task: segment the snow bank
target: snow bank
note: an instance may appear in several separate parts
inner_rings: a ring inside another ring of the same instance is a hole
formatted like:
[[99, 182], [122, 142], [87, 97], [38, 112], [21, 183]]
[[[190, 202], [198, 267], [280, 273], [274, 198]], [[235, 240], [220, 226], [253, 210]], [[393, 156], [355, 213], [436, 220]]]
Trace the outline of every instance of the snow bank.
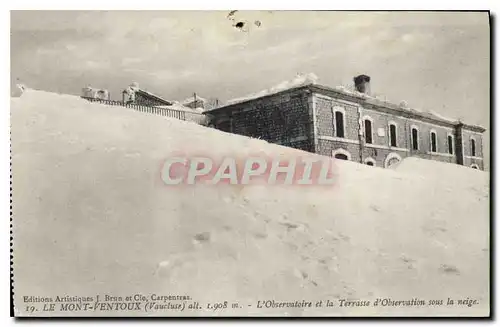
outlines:
[[317, 83], [318, 77], [313, 73], [309, 73], [307, 74], [298, 74], [294, 79], [290, 80], [284, 81], [268, 89], [263, 90], [243, 97], [232, 99], [227, 101], [227, 105], [233, 104], [246, 101], [268, 95], [274, 94], [292, 88], [299, 87], [305, 85]]
[[448, 183], [454, 179], [455, 183], [448, 186], [458, 187], [463, 186], [468, 187], [474, 185], [479, 185], [484, 188], [484, 192], [488, 193], [489, 183], [489, 173], [479, 170], [473, 169], [469, 167], [447, 163], [434, 161], [411, 157], [404, 160], [394, 168], [399, 172], [415, 174], [428, 178], [433, 179], [435, 183]]
[[[395, 171], [341, 161], [337, 163], [338, 182], [333, 188], [301, 187], [226, 186], [166, 187], [160, 182], [159, 169], [164, 158], [176, 151], [195, 154], [208, 152], [215, 157], [225, 154], [243, 156], [259, 151], [269, 154], [302, 153], [295, 150], [177, 120], [89, 102], [73, 96], [29, 91], [12, 103], [13, 240], [14, 244], [15, 304], [22, 305], [22, 295], [104, 295], [125, 296], [134, 294], [189, 295], [204, 306], [198, 311], [155, 311], [147, 314], [163, 316], [180, 315], [342, 316], [371, 315], [484, 315], [488, 313], [489, 289], [489, 208], [486, 173], [461, 167], [425, 161], [405, 160]], [[472, 307], [446, 306], [402, 307], [354, 307], [257, 309], [256, 300], [295, 301], [335, 301], [342, 299], [444, 300], [472, 298], [480, 302]], [[237, 310], [215, 311], [206, 309], [206, 303], [226, 301], [240, 303], [242, 308]], [[68, 315], [131, 314], [126, 312], [67, 312]]]

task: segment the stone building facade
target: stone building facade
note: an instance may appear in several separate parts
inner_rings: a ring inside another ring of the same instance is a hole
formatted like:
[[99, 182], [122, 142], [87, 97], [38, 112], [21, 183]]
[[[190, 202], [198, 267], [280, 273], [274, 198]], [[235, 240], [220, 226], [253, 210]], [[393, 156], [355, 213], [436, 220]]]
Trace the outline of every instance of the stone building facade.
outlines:
[[351, 92], [341, 88], [332, 88], [315, 84], [294, 87], [277, 93], [214, 109], [205, 113], [210, 116], [214, 127], [224, 131], [266, 140], [266, 141], [340, 159], [349, 160], [373, 166], [388, 167], [406, 157], [411, 156], [463, 165], [477, 169], [484, 170], [483, 155], [483, 136], [484, 128], [449, 119], [433, 114], [413, 110], [404, 105], [397, 105], [378, 100], [368, 95], [370, 78], [364, 74], [354, 78], [357, 91]]

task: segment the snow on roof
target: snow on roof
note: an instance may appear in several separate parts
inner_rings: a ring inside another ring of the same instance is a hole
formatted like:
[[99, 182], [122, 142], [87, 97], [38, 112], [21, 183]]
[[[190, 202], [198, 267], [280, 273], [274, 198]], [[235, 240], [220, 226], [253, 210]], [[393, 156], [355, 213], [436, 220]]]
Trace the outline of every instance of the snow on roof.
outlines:
[[436, 112], [431, 110], [429, 110], [425, 113], [427, 113], [438, 118], [442, 120], [445, 120], [456, 123], [456, 122], [460, 121], [458, 119], [447, 117]]
[[298, 74], [294, 79], [290, 80], [284, 81], [268, 89], [263, 90], [246, 96], [232, 99], [228, 100], [227, 103], [229, 105], [250, 100], [264, 96], [274, 94], [283, 91], [287, 89], [301, 86], [309, 84], [315, 84], [318, 79], [317, 75], [313, 73], [309, 73], [307, 74]]
[[356, 90], [352, 90], [344, 86], [338, 86], [333, 89], [349, 95], [353, 95], [361, 97], [366, 99], [373, 100], [383, 106], [396, 107], [396, 105], [399, 109], [413, 113], [417, 115], [435, 119], [452, 123], [458, 123], [458, 119], [447, 117], [436, 112], [431, 110], [425, 110], [414, 108], [409, 107], [407, 102], [403, 100], [397, 105], [392, 102], [388, 99], [379, 94], [375, 95], [371, 95], [364, 93], [359, 92]]
[[172, 101], [169, 101], [161, 97], [143, 89], [137, 89], [136, 91], [140, 93], [143, 93], [162, 102], [167, 103], [172, 103]]
[[[451, 123], [459, 123], [458, 119], [447, 117], [430, 110], [424, 110], [412, 108], [404, 101], [404, 105], [401, 104], [397, 105], [393, 103], [388, 99], [380, 95], [371, 95], [357, 91], [353, 86], [345, 86], [342, 85], [333, 87], [333, 90], [347, 95], [360, 97], [368, 100], [373, 101], [382, 106], [388, 107], [393, 109], [398, 108], [415, 114], [421, 116]], [[313, 73], [307, 74], [298, 74], [294, 79], [282, 82], [270, 88], [243, 97], [231, 99], [227, 101], [226, 105], [230, 105], [254, 99], [273, 94], [292, 88], [310, 84], [317, 84], [318, 79], [317, 75]]]
[[360, 96], [363, 94], [359, 92], [358, 92], [347, 87], [342, 85], [334, 87], [334, 89], [343, 93], [351, 95], [356, 95]]
[[447, 117], [436, 112], [431, 110], [425, 110], [416, 108], [399, 106], [400, 109], [411, 113], [416, 114], [416, 115], [448, 122], [454, 124], [458, 123], [459, 121], [458, 119]]
[[[194, 96], [192, 96], [180, 102], [183, 104], [189, 104], [195, 101], [195, 100]], [[207, 101], [208, 100], [204, 98], [197, 95], [196, 96], [196, 101], [200, 101], [206, 103]]]
[[146, 95], [157, 100], [166, 104], [172, 103], [172, 101], [167, 100], [153, 93], [139, 87], [139, 84], [136, 82], [132, 82], [127, 88], [122, 91], [122, 93], [128, 93], [132, 91], [137, 92], [140, 94]]

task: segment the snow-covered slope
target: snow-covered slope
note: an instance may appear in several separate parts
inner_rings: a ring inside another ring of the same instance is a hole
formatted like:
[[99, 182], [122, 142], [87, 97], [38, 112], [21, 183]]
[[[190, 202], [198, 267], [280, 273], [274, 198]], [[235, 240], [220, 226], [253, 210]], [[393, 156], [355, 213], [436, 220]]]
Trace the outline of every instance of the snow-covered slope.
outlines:
[[[11, 101], [15, 299], [19, 311], [23, 308], [22, 296], [89, 295], [177, 294], [190, 296], [204, 306], [202, 310], [181, 312], [169, 310], [150, 312], [151, 315], [286, 315], [300, 316], [323, 315], [486, 315], [489, 311], [489, 209], [488, 177], [486, 173], [454, 165], [411, 159], [390, 170], [341, 161], [337, 163], [338, 181], [334, 187], [195, 186], [169, 187], [162, 184], [159, 173], [162, 160], [173, 152], [245, 155], [259, 151], [274, 155], [295, 150], [165, 117], [150, 115], [123, 108], [89, 103], [77, 97], [28, 90], [22, 97]], [[338, 299], [375, 301], [378, 297], [396, 300], [444, 300], [443, 306], [404, 307], [338, 307]], [[333, 301], [336, 307], [257, 309], [257, 300], [294, 301]], [[241, 309], [219, 311], [207, 310], [205, 304], [226, 301], [240, 303]], [[464, 299], [468, 297], [479, 302], [471, 307], [445, 305], [448, 299]], [[137, 312], [67, 312], [66, 315], [133, 315]]]

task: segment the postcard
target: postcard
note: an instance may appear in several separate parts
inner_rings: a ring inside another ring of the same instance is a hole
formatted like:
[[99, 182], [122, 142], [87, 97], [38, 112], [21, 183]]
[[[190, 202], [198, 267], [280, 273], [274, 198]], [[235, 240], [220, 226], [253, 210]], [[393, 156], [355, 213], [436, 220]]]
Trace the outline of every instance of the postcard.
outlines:
[[14, 315], [18, 317], [489, 317], [491, 297], [490, 129], [490, 15], [488, 11], [208, 11], [11, 11], [11, 259]]

